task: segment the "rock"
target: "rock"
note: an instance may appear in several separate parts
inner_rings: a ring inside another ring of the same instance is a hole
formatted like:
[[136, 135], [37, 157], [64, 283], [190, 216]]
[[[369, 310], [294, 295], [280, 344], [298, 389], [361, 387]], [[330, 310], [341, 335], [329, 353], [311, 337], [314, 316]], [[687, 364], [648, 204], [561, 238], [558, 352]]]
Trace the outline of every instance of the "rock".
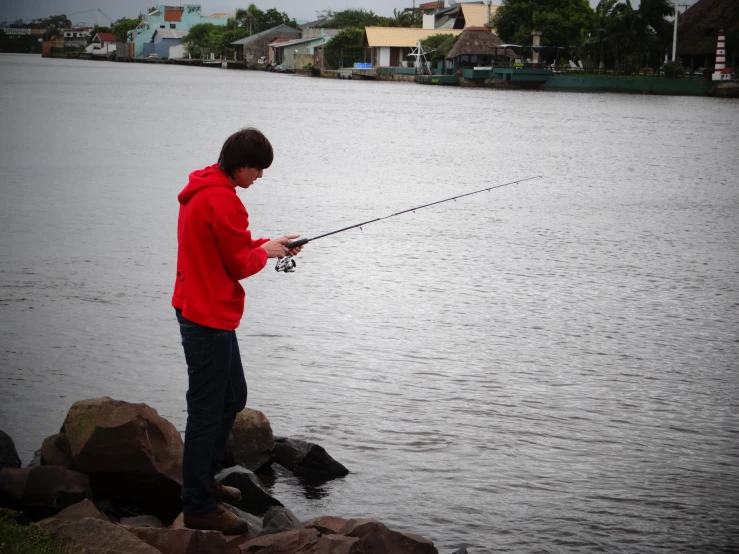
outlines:
[[65, 548], [77, 549], [87, 554], [162, 554], [157, 549], [140, 540], [134, 535], [123, 528], [96, 518], [86, 518], [76, 521], [66, 521], [53, 518], [42, 521], [39, 525], [52, 536], [53, 541]]
[[304, 529], [304, 525], [300, 521], [289, 509], [282, 507], [271, 507], [266, 513], [263, 520], [263, 528], [260, 535], [281, 533], [281, 532]]
[[362, 546], [367, 553], [405, 554], [438, 554], [438, 550], [434, 546], [432, 542], [422, 537], [412, 534], [406, 534], [391, 530], [379, 521], [372, 519], [350, 519], [340, 530], [341, 535], [359, 538]]
[[118, 521], [122, 525], [126, 525], [138, 527], [163, 528], [164, 524], [160, 520], [154, 516], [150, 515], [140, 515], [135, 517], [122, 518]]
[[333, 534], [320, 537], [315, 547], [315, 554], [368, 554], [363, 547], [360, 539], [355, 537], [347, 537]]
[[181, 510], [182, 459], [183, 443], [179, 433], [171, 423], [158, 415], [154, 409], [144, 404], [133, 404], [105, 397], [75, 402], [68, 412], [59, 434], [46, 440], [42, 449], [42, 462], [69, 454], [71, 468], [89, 475], [94, 495], [107, 497], [140, 513], [151, 513], [166, 523], [171, 522]]
[[315, 528], [322, 534], [338, 534], [341, 528], [345, 525], [348, 520], [342, 518], [330, 516], [323, 516], [321, 517], [303, 522], [304, 528]]
[[28, 468], [5, 468], [0, 471], [0, 503], [9, 507], [22, 507], [24, 511], [37, 518], [46, 517], [54, 514], [67, 507], [82, 501], [86, 498], [92, 498], [89, 479], [83, 474], [58, 466], [40, 466]]
[[252, 514], [261, 515], [265, 513], [271, 506], [283, 506], [281, 502], [272, 496], [253, 472], [240, 466], [235, 466], [219, 472], [214, 478], [224, 485], [238, 488], [241, 492], [242, 496], [241, 500], [233, 503], [235, 506]]
[[126, 526], [125, 528], [140, 540], [153, 547], [162, 554], [206, 554], [223, 552], [226, 546], [226, 540], [221, 532], [208, 530], [172, 529]]
[[463, 546], [453, 552], [452, 554], [468, 554], [467, 548]]
[[280, 437], [275, 440], [275, 447], [273, 453], [273, 461], [279, 464], [297, 475], [325, 479], [329, 479], [344, 476], [349, 473], [348, 469], [329, 455], [324, 448], [319, 445], [302, 440]]
[[102, 512], [98, 508], [93, 501], [86, 499], [64, 509], [55, 515], [53, 519], [68, 521], [77, 521], [86, 518], [92, 518], [99, 519], [108, 523], [109, 521], [108, 517]]
[[28, 467], [36, 467], [42, 465], [41, 456], [41, 449], [39, 449], [34, 452], [34, 456], [27, 466]]
[[53, 465], [72, 468], [73, 462], [73, 458], [67, 441], [65, 436], [60, 434], [56, 434], [44, 439], [40, 451], [41, 465]]
[[311, 554], [315, 553], [315, 547], [319, 539], [319, 532], [315, 529], [304, 529], [269, 535], [261, 536], [241, 544], [236, 552], [240, 554], [256, 553], [271, 554]]
[[270, 422], [262, 412], [246, 408], [237, 414], [228, 440], [226, 461], [228, 466], [240, 465], [252, 471], [256, 471], [267, 466], [271, 463], [274, 440]]
[[119, 522], [120, 518], [122, 517], [122, 513], [120, 509], [116, 506], [113, 503], [110, 499], [103, 499], [99, 500], [95, 500], [95, 504], [98, 509], [107, 516], [107, 517], [111, 522], [115, 523]]
[[8, 467], [13, 468], [21, 468], [21, 462], [19, 458], [12, 438], [4, 432], [0, 430], [0, 468]]

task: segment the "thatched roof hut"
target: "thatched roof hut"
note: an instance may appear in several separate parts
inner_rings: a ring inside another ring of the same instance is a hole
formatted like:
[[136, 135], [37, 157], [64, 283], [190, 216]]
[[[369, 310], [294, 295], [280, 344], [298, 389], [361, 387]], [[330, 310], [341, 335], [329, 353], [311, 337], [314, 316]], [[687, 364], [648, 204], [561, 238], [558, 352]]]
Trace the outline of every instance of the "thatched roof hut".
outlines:
[[739, 2], [735, 0], [700, 0], [679, 16], [678, 27], [677, 53], [681, 56], [704, 56], [715, 57], [718, 33], [722, 28], [727, 34], [739, 32]]
[[455, 44], [447, 56], [447, 59], [452, 59], [473, 58], [479, 60], [486, 59], [490, 60], [495, 59], [510, 59], [518, 57], [513, 50], [506, 48], [500, 48], [505, 43], [487, 27], [471, 27], [464, 30], [459, 36]]

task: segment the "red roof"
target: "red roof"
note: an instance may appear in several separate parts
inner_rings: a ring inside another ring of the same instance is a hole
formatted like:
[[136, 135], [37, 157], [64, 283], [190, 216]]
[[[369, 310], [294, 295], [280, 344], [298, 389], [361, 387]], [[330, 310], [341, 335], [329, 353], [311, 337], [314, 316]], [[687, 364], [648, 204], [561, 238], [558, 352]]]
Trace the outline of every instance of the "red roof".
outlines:
[[116, 35], [115, 35], [111, 33], [106, 33], [101, 32], [97, 33], [97, 35], [100, 39], [101, 41], [106, 42], [115, 42], [117, 39]]
[[439, 0], [434, 2], [421, 3], [419, 6], [420, 9], [433, 9], [440, 8], [440, 9], [444, 8], [444, 4], [443, 0]]

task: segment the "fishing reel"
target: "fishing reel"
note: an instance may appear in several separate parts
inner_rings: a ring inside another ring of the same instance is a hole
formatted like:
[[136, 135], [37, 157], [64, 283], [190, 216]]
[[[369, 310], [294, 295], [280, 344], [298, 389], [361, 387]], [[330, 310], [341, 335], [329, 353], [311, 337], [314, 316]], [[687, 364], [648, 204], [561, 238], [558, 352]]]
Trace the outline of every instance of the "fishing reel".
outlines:
[[296, 263], [294, 259], [290, 256], [286, 256], [278, 259], [275, 269], [278, 272], [283, 272], [287, 273], [291, 272], [295, 272], [296, 268]]

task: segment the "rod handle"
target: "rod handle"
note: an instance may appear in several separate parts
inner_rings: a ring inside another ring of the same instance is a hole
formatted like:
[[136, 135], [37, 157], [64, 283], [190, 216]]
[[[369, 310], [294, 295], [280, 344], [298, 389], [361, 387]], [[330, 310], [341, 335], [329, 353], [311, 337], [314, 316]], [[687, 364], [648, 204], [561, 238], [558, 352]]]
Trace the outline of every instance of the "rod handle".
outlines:
[[288, 249], [296, 248], [297, 247], [302, 246], [308, 243], [310, 239], [306, 238], [304, 238], [287, 244], [286, 247]]

